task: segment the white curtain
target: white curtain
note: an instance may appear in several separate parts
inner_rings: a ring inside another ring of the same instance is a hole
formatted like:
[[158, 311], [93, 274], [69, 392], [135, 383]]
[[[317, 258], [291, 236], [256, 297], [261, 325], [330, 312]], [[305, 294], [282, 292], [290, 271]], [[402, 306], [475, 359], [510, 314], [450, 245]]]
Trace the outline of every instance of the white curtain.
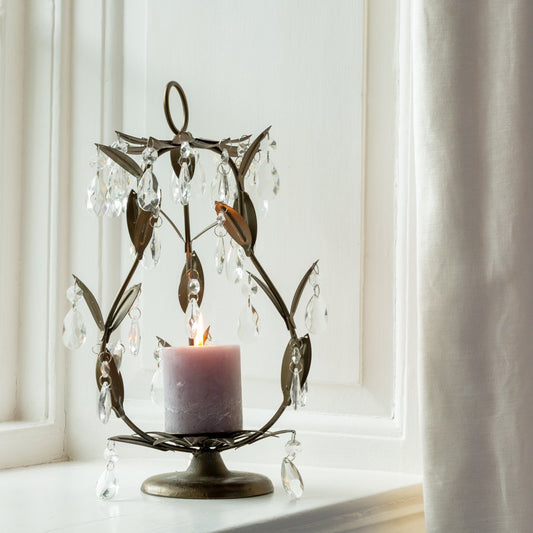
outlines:
[[424, 449], [424, 489], [428, 532], [533, 533], [533, 0], [412, 0], [412, 17], [414, 147], [417, 196], [417, 251], [421, 368], [421, 394]]

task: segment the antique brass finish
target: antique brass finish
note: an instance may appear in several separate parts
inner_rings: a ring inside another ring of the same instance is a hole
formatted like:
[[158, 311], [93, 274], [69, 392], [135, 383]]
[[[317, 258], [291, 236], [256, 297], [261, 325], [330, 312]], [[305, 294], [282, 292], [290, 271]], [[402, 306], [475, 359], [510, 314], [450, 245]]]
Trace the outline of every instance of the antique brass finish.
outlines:
[[141, 487], [142, 491], [147, 494], [173, 498], [196, 499], [227, 499], [259, 496], [273, 492], [273, 485], [267, 477], [259, 474], [246, 472], [234, 472], [228, 470], [218, 452], [208, 452], [193, 456], [187, 471], [173, 472], [153, 476], [145, 480]]
[[[135, 254], [134, 261], [105, 318], [95, 297], [86, 285], [75, 276], [76, 282], [100, 332], [100, 345], [95, 364], [95, 376], [98, 390], [106, 383], [109, 388], [112, 411], [133, 431], [133, 435], [113, 436], [110, 440], [166, 451], [176, 451], [194, 454], [187, 471], [162, 474], [148, 478], [142, 485], [143, 492], [153, 495], [184, 498], [237, 498], [255, 496], [273, 492], [273, 487], [270, 479], [258, 474], [228, 471], [220, 456], [220, 452], [250, 444], [274, 436], [295, 431], [289, 430], [270, 431], [289, 405], [297, 403], [291, 396], [291, 385], [294, 374], [298, 375], [302, 388], [306, 383], [311, 363], [311, 343], [308, 335], [302, 336], [297, 335], [294, 317], [303, 291], [317, 262], [311, 266], [301, 279], [289, 308], [257, 257], [254, 250], [257, 237], [257, 217], [253, 203], [245, 187], [245, 176], [261, 149], [260, 144], [269, 134], [269, 126], [251, 142], [249, 134], [234, 139], [210, 140], [192, 135], [187, 129], [189, 121], [189, 109], [184, 90], [177, 82], [172, 81], [165, 87], [164, 112], [169, 127], [174, 135], [173, 139], [162, 140], [151, 137], [145, 138], [116, 132], [124, 147], [96, 144], [99, 151], [139, 182], [146, 171], [146, 159], [142, 168], [132, 156], [143, 154], [147, 148], [157, 151], [157, 158], [167, 153], [175, 173], [178, 177], [183, 165], [187, 166], [190, 179], [194, 178], [195, 160], [190, 149], [211, 151], [225, 158], [235, 182], [236, 194], [233, 206], [217, 202], [215, 209], [229, 235], [245, 251], [257, 273], [248, 272], [271, 301], [285, 324], [290, 337], [281, 364], [281, 403], [270, 419], [259, 430], [246, 430], [228, 434], [178, 435], [155, 431], [143, 431], [127, 415], [124, 408], [125, 391], [122, 374], [114, 359], [110, 346], [111, 337], [131, 310], [141, 291], [141, 284], [130, 286], [157, 225], [165, 219], [184, 244], [185, 259], [179, 286], [179, 303], [185, 313], [189, 302], [188, 286], [191, 278], [197, 279], [200, 287], [197, 297], [198, 306], [202, 301], [205, 283], [202, 264], [194, 248], [194, 241], [219, 223], [214, 222], [193, 237], [188, 203], [183, 205], [183, 227], [182, 232], [161, 206], [161, 197], [157, 208], [150, 210], [144, 210], [134, 189], [130, 190], [126, 208], [126, 223]], [[173, 88], [177, 93], [182, 104], [183, 118], [181, 129], [177, 127], [170, 110], [170, 95]], [[295, 350], [301, 353], [296, 364], [292, 356]], [[158, 337], [159, 344], [169, 346], [167, 342]], [[102, 367], [108, 368], [103, 376]]]

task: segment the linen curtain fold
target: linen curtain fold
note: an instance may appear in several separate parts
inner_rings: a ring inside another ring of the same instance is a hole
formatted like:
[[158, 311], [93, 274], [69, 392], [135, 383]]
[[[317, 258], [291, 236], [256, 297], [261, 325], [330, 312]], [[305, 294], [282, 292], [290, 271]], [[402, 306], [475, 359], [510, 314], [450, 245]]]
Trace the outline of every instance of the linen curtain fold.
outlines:
[[533, 1], [480, 0], [472, 1], [415, 0], [411, 3], [413, 86], [413, 127], [417, 200], [417, 254], [422, 427], [424, 454], [424, 489], [428, 532], [510, 532], [533, 532]]

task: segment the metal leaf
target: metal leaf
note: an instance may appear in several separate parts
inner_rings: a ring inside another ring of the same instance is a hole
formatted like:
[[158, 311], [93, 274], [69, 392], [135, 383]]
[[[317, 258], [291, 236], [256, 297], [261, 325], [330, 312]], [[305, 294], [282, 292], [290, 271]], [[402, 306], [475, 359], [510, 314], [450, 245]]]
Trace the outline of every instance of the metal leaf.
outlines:
[[246, 255], [250, 255], [252, 248], [252, 234], [250, 228], [242, 215], [234, 209], [220, 202], [216, 202], [215, 207], [217, 213], [222, 212], [225, 216], [224, 227], [237, 244], [243, 247]]
[[318, 260], [313, 263], [313, 264], [304, 275], [299, 284], [294, 294], [291, 306], [290, 311], [291, 316], [294, 316], [306, 283], [318, 262]]
[[166, 348], [167, 347], [171, 347], [171, 345], [166, 341], [160, 337], [158, 336], [156, 336], [156, 338], [161, 346]]
[[259, 149], [261, 142], [270, 130], [271, 126], [269, 126], [253, 141], [246, 152], [243, 156], [239, 169], [239, 180], [242, 185], [244, 184], [244, 178], [256, 154]]
[[134, 244], [135, 228], [139, 213], [139, 209], [136, 192], [132, 190], [128, 197], [126, 212], [127, 223], [128, 231], [132, 242]]
[[[173, 148], [170, 152], [170, 158], [173, 169], [177, 177], [179, 177], [181, 170], [181, 165], [180, 161], [181, 157], [181, 148]], [[193, 178], [195, 167], [195, 158], [191, 155], [186, 161], [187, 162], [191, 179]], [[181, 163], [185, 162], [183, 158]]]
[[302, 363], [302, 367], [300, 371], [300, 382], [303, 387], [309, 373], [311, 362], [311, 344], [309, 336], [306, 334], [305, 336], [298, 339], [291, 338], [285, 350], [281, 368], [281, 387], [286, 405], [290, 405], [290, 394], [292, 379], [292, 352], [294, 347], [299, 345]]
[[189, 262], [184, 265], [182, 272], [178, 291], [178, 295], [181, 308], [185, 312], [188, 305], [188, 284], [189, 278], [188, 273], [196, 271], [198, 274], [198, 280], [200, 284], [200, 290], [197, 296], [198, 305], [201, 305], [203, 297], [205, 285], [203, 269], [200, 261], [195, 251], [193, 251], [190, 257]]
[[87, 305], [93, 317], [98, 328], [102, 331], [104, 330], [104, 322], [102, 313], [96, 299], [92, 293], [87, 287], [80, 279], [75, 276], [73, 276], [78, 286], [82, 290], [82, 294]]
[[97, 148], [121, 167], [128, 172], [139, 179], [142, 175], [142, 170], [135, 160], [130, 157], [121, 151], [117, 149], [104, 145], [96, 144]]
[[148, 211], [141, 210], [140, 209], [135, 226], [133, 242], [138, 255], [142, 255], [145, 249], [149, 243], [153, 232], [153, 221], [152, 223], [153, 214]]
[[243, 191], [242, 196], [242, 205], [240, 201], [240, 196], [238, 195], [234, 205], [234, 209], [238, 211], [243, 216], [247, 223], [250, 229], [252, 238], [251, 247], [253, 248], [256, 242], [258, 229], [257, 224], [257, 218], [255, 208], [251, 199], [247, 192]]
[[126, 291], [117, 307], [116, 311], [111, 319], [111, 323], [110, 330], [112, 331], [116, 330], [125, 317], [127, 315], [138, 296], [141, 290], [141, 284], [137, 284]]
[[276, 298], [270, 289], [260, 278], [253, 274], [249, 272], [247, 272], [261, 288], [269, 298], [276, 308], [283, 317], [284, 313], [283, 310]]
[[145, 138], [141, 138], [130, 135], [119, 131], [115, 131], [115, 132], [119, 138], [120, 136], [120, 138], [128, 143], [142, 145], [146, 145], [147, 143], [147, 139]]

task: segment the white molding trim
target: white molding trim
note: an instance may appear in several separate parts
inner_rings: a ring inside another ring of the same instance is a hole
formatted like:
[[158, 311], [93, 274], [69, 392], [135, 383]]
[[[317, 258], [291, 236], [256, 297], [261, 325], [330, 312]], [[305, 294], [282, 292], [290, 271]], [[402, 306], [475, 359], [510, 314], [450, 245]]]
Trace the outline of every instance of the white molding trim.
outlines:
[[[37, 293], [26, 294], [22, 299], [21, 310], [35, 297], [43, 303], [39, 311], [32, 304], [33, 309], [22, 332], [23, 340], [19, 344], [19, 350], [24, 350], [23, 358], [19, 356], [18, 405], [15, 421], [0, 424], [0, 467], [34, 464], [64, 458], [65, 423], [64, 406], [65, 378], [65, 357], [60, 335], [64, 311], [62, 289], [68, 255], [63, 243], [68, 239], [68, 209], [64, 208], [68, 196], [69, 122], [70, 101], [69, 94], [70, 38], [70, 2], [59, 0], [44, 4], [32, 0], [26, 4], [25, 22], [29, 24], [28, 9], [41, 30], [47, 32], [49, 42], [48, 73], [43, 73], [41, 64], [32, 79], [37, 85], [24, 87], [32, 96], [31, 102], [25, 101], [25, 117], [24, 128], [33, 128], [35, 114], [39, 114], [47, 135], [37, 143], [32, 151], [26, 150], [28, 139], [20, 156], [24, 158], [25, 180], [34, 179], [44, 183], [46, 203], [39, 206], [40, 229], [46, 248], [45, 262], [36, 261], [31, 257], [25, 257], [23, 261], [37, 263], [42, 271], [46, 272], [45, 281]], [[30, 346], [29, 328], [37, 313], [43, 323], [38, 346]], [[31, 173], [36, 166], [43, 170], [38, 173]], [[23, 192], [27, 194], [34, 190], [31, 186]], [[34, 364], [38, 369], [35, 376], [32, 368]], [[30, 285], [24, 282], [22, 288]]]

